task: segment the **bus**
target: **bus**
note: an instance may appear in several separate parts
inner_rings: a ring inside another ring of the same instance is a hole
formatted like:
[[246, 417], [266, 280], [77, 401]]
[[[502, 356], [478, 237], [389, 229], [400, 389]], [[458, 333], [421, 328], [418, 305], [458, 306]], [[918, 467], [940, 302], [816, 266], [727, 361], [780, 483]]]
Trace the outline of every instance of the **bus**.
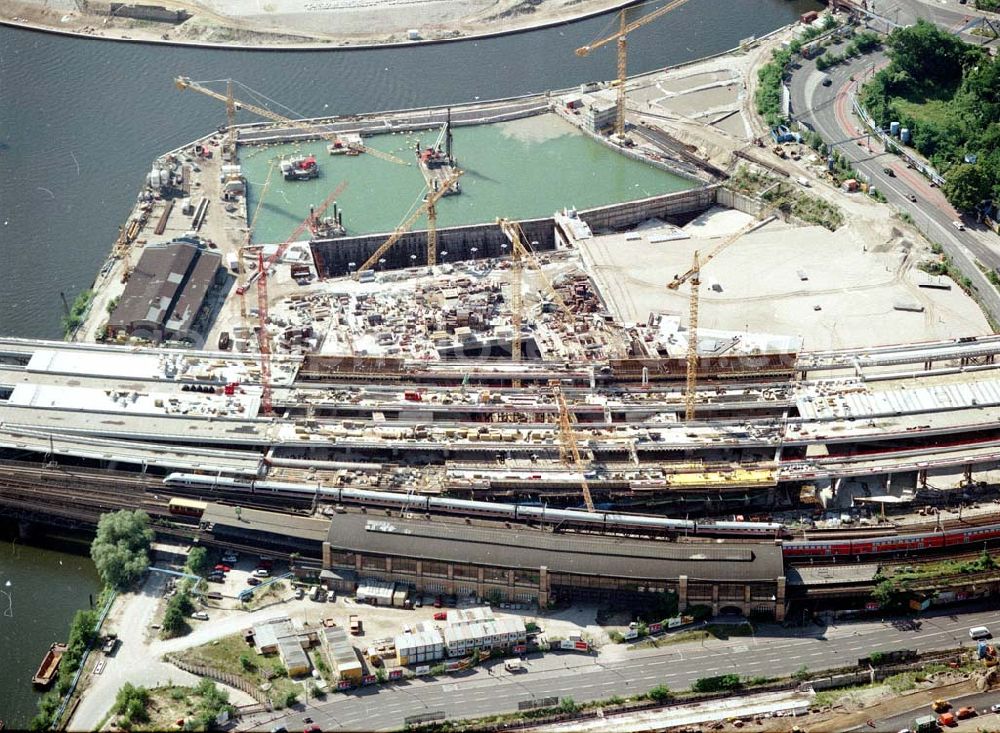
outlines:
[[201, 517], [207, 507], [207, 502], [175, 497], [171, 499], [168, 506], [171, 514], [197, 517]]

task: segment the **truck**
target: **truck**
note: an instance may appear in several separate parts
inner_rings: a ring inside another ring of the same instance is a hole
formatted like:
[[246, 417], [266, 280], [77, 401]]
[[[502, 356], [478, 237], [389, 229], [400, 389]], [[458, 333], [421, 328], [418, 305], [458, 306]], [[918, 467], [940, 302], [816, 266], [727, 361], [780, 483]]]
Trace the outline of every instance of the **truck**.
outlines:
[[358, 615], [354, 614], [349, 615], [350, 631], [352, 635], [360, 635], [362, 632], [362, 623]]
[[518, 659], [507, 659], [504, 663], [504, 668], [507, 672], [514, 673], [522, 672], [525, 668], [522, 662]]
[[913, 729], [914, 733], [937, 733], [939, 730], [939, 726], [936, 718], [932, 715], [927, 715], [916, 718], [913, 723]]
[[957, 725], [957, 722], [954, 714], [950, 712], [943, 712], [938, 717], [938, 722], [941, 727], [951, 727]]

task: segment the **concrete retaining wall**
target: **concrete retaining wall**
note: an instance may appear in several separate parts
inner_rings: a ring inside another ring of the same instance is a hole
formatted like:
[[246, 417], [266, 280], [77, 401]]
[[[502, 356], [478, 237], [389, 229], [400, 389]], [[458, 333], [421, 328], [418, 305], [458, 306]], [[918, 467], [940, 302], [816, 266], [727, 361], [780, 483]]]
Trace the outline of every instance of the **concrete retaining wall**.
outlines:
[[874, 681], [872, 672], [859, 672], [857, 673], [834, 675], [829, 677], [815, 678], [808, 683], [817, 691], [821, 690], [868, 684]]
[[[707, 209], [716, 203], [719, 186], [711, 186], [581, 211], [578, 215], [596, 231], [625, 228], [651, 218], [687, 219]], [[438, 229], [438, 263], [503, 256], [510, 253], [509, 242], [495, 223]], [[389, 233], [376, 234], [315, 241], [310, 244], [320, 278], [340, 277], [357, 269], [389, 238]], [[384, 256], [385, 263], [375, 269], [396, 269], [426, 265], [426, 230], [407, 232]], [[520, 220], [522, 229], [535, 250], [543, 251], [555, 249], [554, 218]]]
[[716, 200], [719, 205], [734, 209], [755, 216], [759, 216], [763, 208], [763, 203], [732, 190], [719, 187]]

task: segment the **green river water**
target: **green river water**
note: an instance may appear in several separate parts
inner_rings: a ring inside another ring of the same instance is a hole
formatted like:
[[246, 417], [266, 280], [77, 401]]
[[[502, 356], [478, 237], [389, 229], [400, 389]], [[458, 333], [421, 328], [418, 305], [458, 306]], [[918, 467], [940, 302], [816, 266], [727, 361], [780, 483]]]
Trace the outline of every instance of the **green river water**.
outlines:
[[[461, 196], [449, 196], [438, 203], [438, 226], [444, 227], [493, 221], [499, 216], [522, 219], [550, 216], [561, 207], [587, 208], [691, 188], [693, 182], [624, 156], [592, 140], [554, 113], [509, 122], [454, 128], [454, 155], [464, 172]], [[344, 180], [348, 185], [337, 200], [349, 235], [392, 231], [420, 202], [425, 184], [417, 165], [403, 166], [367, 155], [352, 157], [327, 155], [326, 141], [241, 148], [241, 161], [249, 186], [248, 212], [253, 213], [272, 158], [297, 152], [315, 154], [321, 166], [320, 178], [307, 181], [284, 181], [276, 167], [254, 228], [253, 242], [273, 243], [284, 241], [307, 214], [310, 204], [318, 205]], [[421, 133], [381, 135], [367, 138], [365, 143], [408, 162], [414, 161], [413, 146], [418, 138], [424, 146], [434, 144], [439, 130], [430, 130]], [[426, 220], [420, 220], [414, 228], [423, 228]]]

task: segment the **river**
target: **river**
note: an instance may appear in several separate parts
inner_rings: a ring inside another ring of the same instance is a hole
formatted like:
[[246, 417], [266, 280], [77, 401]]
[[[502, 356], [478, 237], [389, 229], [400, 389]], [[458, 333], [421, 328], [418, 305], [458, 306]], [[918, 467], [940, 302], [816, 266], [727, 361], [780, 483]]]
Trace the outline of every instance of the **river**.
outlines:
[[[148, 166], [158, 154], [195, 138], [224, 121], [223, 107], [195, 93], [175, 91], [171, 81], [177, 74], [203, 80], [232, 77], [305, 115], [363, 112], [504, 97], [566, 87], [616, 74], [613, 45], [578, 59], [573, 50], [611, 31], [614, 16], [603, 16], [578, 23], [505, 37], [410, 48], [308, 52], [256, 52], [172, 47], [85, 40], [0, 27], [0, 334], [7, 336], [59, 338], [63, 292], [68, 300], [90, 285], [128, 213]], [[15, 542], [0, 550], [0, 636], [5, 664], [0, 665], [0, 714], [11, 727], [25, 726], [35, 709], [30, 677], [50, 642], [65, 639], [70, 618], [98, 585], [91, 562], [81, 555], [31, 548]], [[694, 0], [629, 36], [629, 72], [640, 73], [720, 52], [795, 20], [801, 12], [821, 7], [813, 0]]]
[[96, 595], [100, 584], [96, 571], [87, 554], [87, 540], [63, 539], [45, 539], [47, 549], [25, 544], [17, 539], [17, 523], [0, 522], [0, 646], [3, 662], [0, 666], [0, 715], [9, 729], [25, 728], [36, 712], [38, 694], [32, 690], [31, 679], [50, 644], [56, 641], [66, 641], [71, 618], [77, 610], [88, 607], [91, 595]]

